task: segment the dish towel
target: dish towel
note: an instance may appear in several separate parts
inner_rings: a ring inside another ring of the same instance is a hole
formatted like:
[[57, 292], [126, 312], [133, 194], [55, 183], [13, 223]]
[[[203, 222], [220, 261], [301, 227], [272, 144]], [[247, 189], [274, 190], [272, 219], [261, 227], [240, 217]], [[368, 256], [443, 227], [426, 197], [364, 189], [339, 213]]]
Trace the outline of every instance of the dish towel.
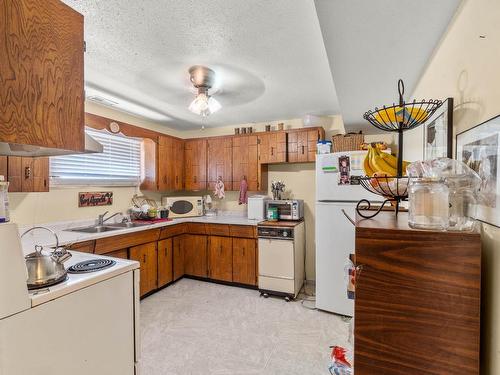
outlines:
[[248, 197], [247, 195], [248, 185], [247, 181], [244, 177], [240, 183], [239, 200], [239, 205], [248, 203]]
[[221, 178], [219, 177], [215, 186], [215, 190], [214, 193], [217, 198], [222, 199], [225, 197], [225, 187], [223, 182]]

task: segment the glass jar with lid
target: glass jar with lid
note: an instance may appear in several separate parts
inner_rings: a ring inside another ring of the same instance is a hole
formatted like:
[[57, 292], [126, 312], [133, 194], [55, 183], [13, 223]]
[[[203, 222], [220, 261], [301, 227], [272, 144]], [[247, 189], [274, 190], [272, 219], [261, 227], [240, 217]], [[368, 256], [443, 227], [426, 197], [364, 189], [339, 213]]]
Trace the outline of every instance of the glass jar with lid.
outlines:
[[474, 175], [459, 175], [446, 178], [446, 182], [449, 189], [449, 223], [448, 230], [455, 231], [470, 231], [474, 229], [477, 203], [476, 198], [476, 192], [479, 182]]
[[408, 220], [409, 226], [416, 229], [447, 230], [449, 223], [449, 190], [444, 178], [424, 178], [411, 178], [408, 190], [409, 205]]

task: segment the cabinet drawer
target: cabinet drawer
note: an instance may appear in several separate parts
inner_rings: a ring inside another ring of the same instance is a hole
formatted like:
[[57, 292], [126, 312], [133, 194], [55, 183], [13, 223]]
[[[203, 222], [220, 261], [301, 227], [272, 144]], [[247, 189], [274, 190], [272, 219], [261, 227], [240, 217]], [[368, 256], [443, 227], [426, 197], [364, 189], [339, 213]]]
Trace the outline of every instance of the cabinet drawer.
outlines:
[[162, 228], [161, 231], [160, 236], [160, 240], [172, 237], [186, 233], [187, 227], [186, 229], [186, 224], [180, 223], [182, 224], [176, 224]]
[[143, 244], [145, 243], [157, 241], [160, 233], [160, 229], [150, 229], [152, 230], [147, 230], [120, 235], [112, 236], [96, 240], [95, 247], [95, 254], [105, 254], [115, 250], [121, 249]]
[[207, 234], [212, 235], [225, 236], [229, 236], [230, 232], [229, 227], [229, 225], [219, 224], [207, 224], [206, 226]]
[[205, 234], [207, 233], [205, 224], [201, 223], [187, 223], [187, 232], [190, 234]]
[[231, 225], [230, 228], [230, 236], [234, 237], [247, 238], [256, 238], [256, 228], [255, 226], [237, 225]]
[[76, 243], [73, 244], [68, 247], [68, 250], [70, 250], [87, 253], [94, 253], [95, 241], [91, 240], [93, 241], [87, 241]]
[[121, 250], [116, 250], [112, 252], [106, 254], [106, 256], [111, 257], [123, 259], [128, 259], [128, 249], [119, 249]]

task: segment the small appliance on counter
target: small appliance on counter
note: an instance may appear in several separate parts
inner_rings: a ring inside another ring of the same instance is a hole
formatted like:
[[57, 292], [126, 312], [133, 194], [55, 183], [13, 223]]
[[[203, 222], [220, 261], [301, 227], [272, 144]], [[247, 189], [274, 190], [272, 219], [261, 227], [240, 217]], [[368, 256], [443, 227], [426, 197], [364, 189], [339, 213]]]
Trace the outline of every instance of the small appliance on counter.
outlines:
[[203, 216], [204, 212], [203, 201], [203, 196], [184, 196], [182, 197], [162, 197], [162, 206], [169, 208], [169, 218], [195, 217], [199, 216]]
[[258, 223], [258, 268], [259, 272], [258, 283], [258, 287], [262, 296], [267, 297], [271, 294], [285, 297], [285, 301], [289, 301], [297, 296], [303, 285], [305, 277], [305, 224], [303, 221], [297, 222], [290, 221], [282, 222], [268, 222]]
[[304, 219], [304, 201], [302, 200], [292, 199], [294, 200], [270, 200], [266, 201], [266, 217], [270, 220], [285, 220], [298, 221]]
[[270, 200], [269, 196], [263, 195], [254, 195], [248, 197], [248, 220], [256, 220], [260, 221], [265, 220], [266, 214], [266, 202]]

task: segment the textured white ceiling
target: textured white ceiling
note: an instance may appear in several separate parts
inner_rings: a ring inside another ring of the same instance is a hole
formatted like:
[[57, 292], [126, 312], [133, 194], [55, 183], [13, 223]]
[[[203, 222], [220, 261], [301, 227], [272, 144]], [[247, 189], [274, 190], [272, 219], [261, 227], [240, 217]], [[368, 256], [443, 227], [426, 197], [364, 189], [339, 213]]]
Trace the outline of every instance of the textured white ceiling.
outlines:
[[191, 129], [200, 127], [202, 119], [186, 110], [193, 97], [187, 71], [190, 65], [203, 64], [215, 70], [219, 79], [216, 97], [223, 106], [222, 110], [211, 116], [203, 124], [207, 127], [299, 117], [305, 114], [339, 114], [338, 102], [313, 0], [204, 0], [144, 0], [63, 0], [85, 16], [85, 36], [87, 47], [85, 58], [85, 79], [89, 94], [98, 93], [119, 103], [133, 112], [142, 107], [142, 115], [179, 129]]
[[367, 110], [397, 101], [397, 79], [402, 78], [405, 83], [405, 99], [410, 99], [414, 88], [423, 72], [427, 62], [442, 36], [461, 1], [457, 0], [381, 0], [374, 1], [362, 0], [315, 0], [317, 12], [345, 126], [348, 131], [361, 130], [369, 133], [376, 131], [362, 117]]

